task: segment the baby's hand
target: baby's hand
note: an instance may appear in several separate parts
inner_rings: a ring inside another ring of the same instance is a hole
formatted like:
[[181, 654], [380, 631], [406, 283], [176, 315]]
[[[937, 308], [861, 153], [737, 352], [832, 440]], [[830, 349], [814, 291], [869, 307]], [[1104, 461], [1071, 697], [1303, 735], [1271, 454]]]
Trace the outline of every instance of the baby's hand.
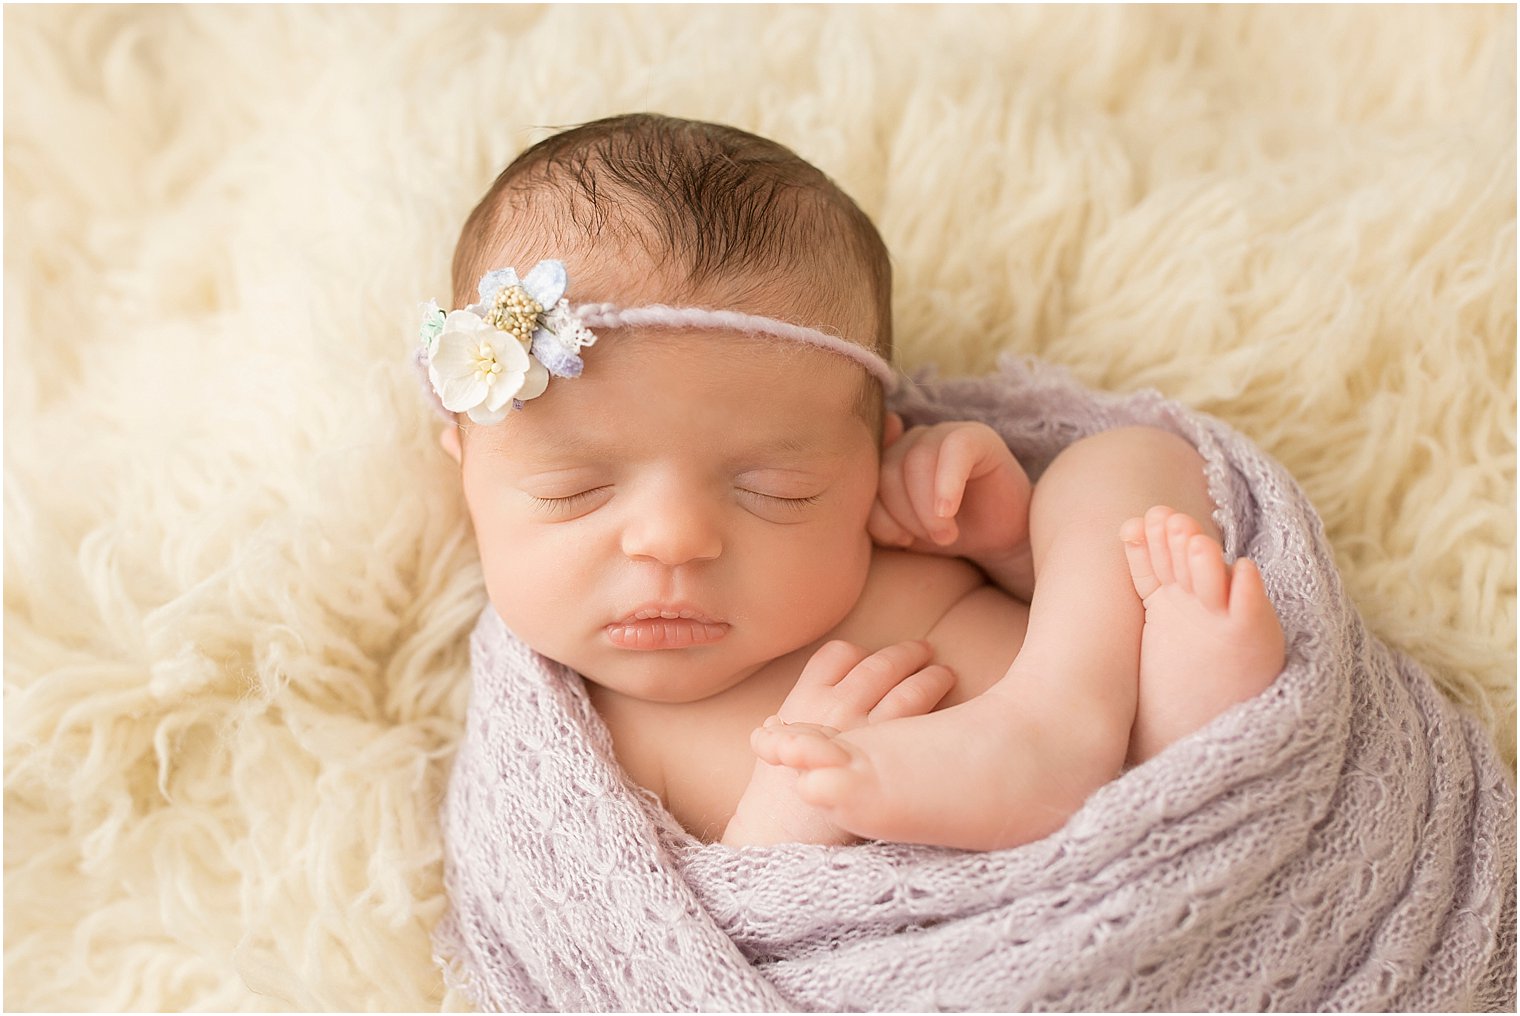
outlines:
[[954, 674], [945, 666], [931, 663], [933, 648], [925, 641], [900, 642], [872, 653], [855, 644], [836, 639], [822, 646], [809, 660], [797, 682], [778, 710], [777, 719], [784, 723], [810, 723], [845, 731], [887, 719], [928, 713], [954, 685]]
[[1032, 486], [1025, 471], [996, 432], [982, 423], [951, 422], [915, 427], [904, 433], [901, 418], [889, 412], [877, 499], [868, 521], [868, 532], [878, 544], [930, 553], [966, 557], [981, 564], [994, 566], [1024, 552], [1028, 539], [1028, 510]]
[[850, 643], [837, 640], [825, 644], [809, 660], [797, 682], [774, 717], [752, 734], [751, 743], [760, 759], [721, 841], [732, 846], [801, 842], [820, 844], [848, 844], [857, 839], [834, 825], [795, 794], [796, 773], [766, 753], [773, 740], [766, 736], [771, 727], [795, 723], [823, 726], [840, 732], [885, 720], [929, 713], [954, 684], [954, 674], [945, 666], [930, 663], [933, 651], [926, 642], [901, 642], [872, 653]]

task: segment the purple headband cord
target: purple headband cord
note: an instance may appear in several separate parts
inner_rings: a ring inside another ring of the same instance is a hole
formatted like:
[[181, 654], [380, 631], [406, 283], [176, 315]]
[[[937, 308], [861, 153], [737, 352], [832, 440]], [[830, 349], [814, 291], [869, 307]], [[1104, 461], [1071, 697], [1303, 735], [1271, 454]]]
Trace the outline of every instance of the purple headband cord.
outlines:
[[621, 327], [712, 328], [805, 343], [851, 359], [863, 367], [877, 379], [888, 393], [894, 391], [898, 375], [888, 362], [872, 351], [825, 332], [766, 317], [731, 311], [652, 305], [621, 309], [611, 304], [586, 304], [575, 307], [574, 312], [588, 327], [616, 328]]

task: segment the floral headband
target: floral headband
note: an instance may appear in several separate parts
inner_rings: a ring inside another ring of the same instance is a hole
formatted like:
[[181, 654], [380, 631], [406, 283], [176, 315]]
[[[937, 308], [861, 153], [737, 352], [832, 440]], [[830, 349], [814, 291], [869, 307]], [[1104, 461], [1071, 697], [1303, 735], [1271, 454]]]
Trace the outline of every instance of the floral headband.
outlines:
[[465, 412], [477, 424], [493, 424], [545, 391], [551, 377], [576, 378], [585, 366], [579, 351], [597, 341], [592, 328], [613, 329], [623, 327], [717, 328], [762, 337], [801, 342], [845, 356], [866, 368], [890, 393], [898, 377], [889, 363], [872, 351], [817, 330], [761, 316], [699, 308], [652, 305], [623, 309], [610, 304], [587, 304], [572, 308], [564, 296], [568, 281], [562, 262], [544, 259], [520, 279], [513, 268], [491, 270], [478, 283], [479, 302], [445, 313], [434, 300], [422, 305], [421, 343], [414, 362], [425, 373], [435, 409], [451, 421], [454, 413]]

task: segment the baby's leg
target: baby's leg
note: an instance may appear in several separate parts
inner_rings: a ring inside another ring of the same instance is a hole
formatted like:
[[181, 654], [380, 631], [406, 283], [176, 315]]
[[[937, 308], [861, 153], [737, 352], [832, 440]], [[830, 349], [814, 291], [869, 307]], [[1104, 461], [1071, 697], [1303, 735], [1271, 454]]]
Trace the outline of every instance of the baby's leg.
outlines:
[[1146, 609], [1141, 648], [1137, 715], [1130, 742], [1130, 762], [1143, 762], [1229, 708], [1264, 691], [1284, 665], [1284, 636], [1255, 564], [1246, 557], [1227, 567], [1220, 544], [1202, 533], [1194, 518], [1158, 505], [1139, 518], [1130, 519], [1121, 530], [1135, 588]]
[[926, 716], [890, 722], [841, 736], [827, 745], [816, 732], [771, 730], [756, 751], [780, 758], [783, 740], [811, 741], [808, 747], [785, 749], [804, 772], [797, 789], [807, 801], [828, 809], [840, 826], [864, 836], [991, 850], [1037, 839], [1059, 828], [1093, 791], [1122, 772], [1136, 715], [1144, 612], [1118, 535], [1121, 524], [1160, 503], [1177, 505], [1210, 532], [1212, 508], [1199, 454], [1181, 438], [1150, 428], [1122, 428], [1076, 442], [1057, 457], [1035, 486], [1030, 508], [1030, 537], [1036, 577], [1024, 647], [1006, 675], [979, 698]]

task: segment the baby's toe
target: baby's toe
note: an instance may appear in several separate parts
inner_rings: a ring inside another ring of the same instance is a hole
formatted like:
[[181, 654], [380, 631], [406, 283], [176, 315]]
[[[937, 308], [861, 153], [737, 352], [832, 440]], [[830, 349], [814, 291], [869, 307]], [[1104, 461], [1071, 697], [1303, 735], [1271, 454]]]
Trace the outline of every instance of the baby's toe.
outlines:
[[1241, 558], [1236, 561], [1229, 580], [1228, 593], [1228, 606], [1231, 616], [1279, 628], [1275, 612], [1267, 595], [1262, 577], [1254, 562], [1249, 558]]
[[1205, 535], [1197, 532], [1187, 541], [1187, 557], [1194, 595], [1204, 607], [1215, 612], [1224, 612], [1227, 607], [1229, 578], [1221, 549], [1217, 543]]
[[1129, 520], [1121, 527], [1120, 538], [1123, 544], [1130, 573], [1137, 593], [1142, 601], [1147, 599], [1160, 585], [1153, 568], [1143, 519], [1137, 517]]
[[1166, 532], [1167, 550], [1176, 584], [1189, 593], [1193, 592], [1193, 580], [1190, 557], [1188, 549], [1191, 537], [1201, 532], [1197, 522], [1188, 515], [1181, 513], [1174, 513], [1166, 520]]
[[1163, 585], [1171, 584], [1176, 580], [1167, 535], [1167, 521], [1175, 513], [1171, 508], [1157, 505], [1148, 510], [1144, 518], [1146, 536], [1152, 571], [1159, 583]]
[[814, 769], [801, 773], [797, 783], [797, 794], [806, 802], [815, 807], [826, 809], [836, 809], [846, 807], [858, 802], [868, 791], [871, 780], [870, 772], [864, 767], [855, 765], [841, 765]]

